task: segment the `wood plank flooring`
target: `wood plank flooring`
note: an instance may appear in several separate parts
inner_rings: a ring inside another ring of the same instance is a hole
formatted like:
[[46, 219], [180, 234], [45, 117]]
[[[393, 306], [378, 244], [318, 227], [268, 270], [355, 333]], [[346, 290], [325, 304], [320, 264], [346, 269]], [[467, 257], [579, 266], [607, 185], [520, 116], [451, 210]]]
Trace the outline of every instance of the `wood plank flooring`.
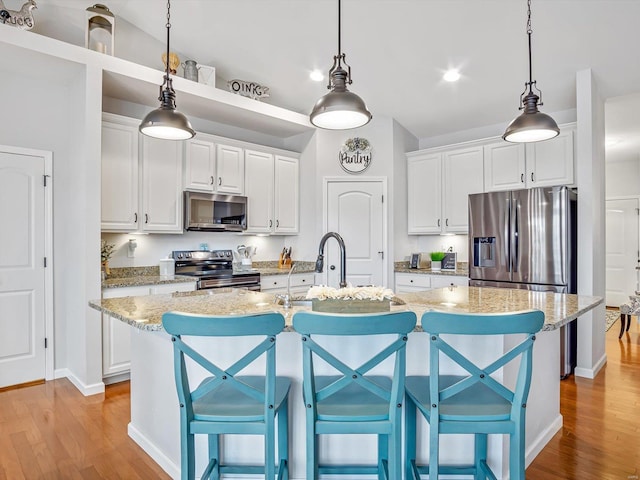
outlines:
[[[104, 395], [85, 397], [65, 378], [41, 385], [0, 392], [0, 480], [45, 479], [170, 479], [127, 435], [127, 427], [130, 417], [129, 384], [125, 382], [108, 386]], [[587, 480], [638, 480], [640, 476], [640, 327], [633, 317], [630, 331], [618, 342], [619, 324], [615, 324], [606, 335], [607, 364], [594, 381], [580, 378], [569, 378], [561, 383], [561, 408], [565, 424], [526, 471], [528, 480], [574, 479]]]

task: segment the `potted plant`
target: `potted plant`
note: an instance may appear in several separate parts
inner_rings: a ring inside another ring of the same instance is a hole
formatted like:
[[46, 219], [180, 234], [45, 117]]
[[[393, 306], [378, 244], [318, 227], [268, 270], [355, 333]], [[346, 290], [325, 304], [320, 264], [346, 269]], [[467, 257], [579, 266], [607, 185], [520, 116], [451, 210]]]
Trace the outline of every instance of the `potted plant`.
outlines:
[[437, 252], [432, 252], [430, 253], [431, 263], [431, 270], [434, 271], [441, 271], [442, 260], [444, 259], [445, 255], [445, 253], [440, 251], [435, 251]]
[[101, 241], [101, 262], [103, 271], [105, 276], [108, 276], [110, 273], [110, 269], [108, 263], [108, 261], [111, 257], [115, 249], [115, 244], [111, 244], [107, 243], [103, 238]]

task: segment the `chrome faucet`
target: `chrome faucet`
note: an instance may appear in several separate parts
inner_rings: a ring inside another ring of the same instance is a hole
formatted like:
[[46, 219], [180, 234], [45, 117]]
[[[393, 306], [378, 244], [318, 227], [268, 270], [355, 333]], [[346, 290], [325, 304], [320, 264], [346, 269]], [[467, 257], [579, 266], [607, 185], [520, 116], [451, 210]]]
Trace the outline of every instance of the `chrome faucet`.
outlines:
[[295, 269], [297, 264], [293, 263], [289, 271], [287, 279], [287, 294], [282, 294], [276, 295], [276, 298], [283, 301], [283, 308], [288, 309], [292, 307], [291, 298], [290, 285], [291, 275]]
[[335, 238], [338, 243], [340, 250], [340, 288], [343, 288], [347, 286], [346, 277], [346, 254], [344, 241], [338, 233], [332, 232], [327, 232], [322, 238], [319, 245], [319, 253], [316, 262], [315, 272], [322, 273], [324, 264], [324, 249], [326, 241], [331, 237]]

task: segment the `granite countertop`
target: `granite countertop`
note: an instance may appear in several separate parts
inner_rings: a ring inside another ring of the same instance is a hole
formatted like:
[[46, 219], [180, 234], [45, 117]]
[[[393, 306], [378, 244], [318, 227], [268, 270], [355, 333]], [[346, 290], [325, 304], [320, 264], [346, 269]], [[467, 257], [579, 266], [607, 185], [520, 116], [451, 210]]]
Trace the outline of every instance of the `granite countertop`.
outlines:
[[[259, 271], [261, 275], [288, 275], [290, 268], [278, 268], [278, 261], [257, 261], [253, 263], [253, 269]], [[315, 262], [303, 261], [293, 261], [292, 263], [296, 265], [293, 275], [297, 274], [310, 273], [315, 272]]]
[[137, 275], [139, 276], [125, 277], [111, 277], [102, 281], [102, 287], [103, 289], [151, 285], [156, 285], [182, 283], [194, 283], [198, 280], [192, 276], [176, 275], [171, 276], [149, 275]]
[[468, 264], [467, 262], [457, 262], [455, 271], [446, 270], [432, 271], [431, 268], [409, 268], [409, 262], [406, 261], [394, 262], [394, 272], [399, 273], [426, 274], [432, 275], [455, 276], [459, 276], [468, 277], [469, 273]]
[[[392, 310], [413, 310], [420, 317], [427, 310], [468, 313], [509, 313], [531, 309], [539, 309], [545, 313], [545, 323], [542, 330], [554, 330], [569, 322], [603, 302], [603, 298], [578, 295], [496, 288], [455, 286], [421, 292], [397, 295], [406, 305], [393, 305]], [[225, 315], [257, 313], [271, 311], [280, 311], [285, 317], [287, 330], [291, 330], [291, 316], [297, 311], [310, 309], [310, 307], [296, 307], [286, 310], [274, 302], [275, 295], [230, 288], [145, 296], [95, 300], [88, 302], [91, 307], [127, 323], [139, 329], [153, 331], [162, 330], [161, 321], [162, 314], [169, 311], [178, 311], [197, 314]], [[418, 325], [415, 330], [420, 331], [422, 327]]]

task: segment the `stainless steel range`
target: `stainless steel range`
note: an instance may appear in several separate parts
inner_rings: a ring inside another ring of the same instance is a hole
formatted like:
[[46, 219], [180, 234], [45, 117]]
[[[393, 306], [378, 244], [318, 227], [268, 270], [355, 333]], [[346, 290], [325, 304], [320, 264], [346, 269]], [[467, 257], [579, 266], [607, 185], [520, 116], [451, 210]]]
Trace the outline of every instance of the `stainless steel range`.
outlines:
[[260, 291], [260, 273], [255, 270], [233, 270], [233, 255], [231, 250], [220, 250], [208, 251], [196, 250], [194, 251], [173, 251], [172, 256], [175, 261], [175, 274], [193, 276], [198, 278], [197, 289], [207, 289], [227, 287], [242, 287], [256, 291]]

